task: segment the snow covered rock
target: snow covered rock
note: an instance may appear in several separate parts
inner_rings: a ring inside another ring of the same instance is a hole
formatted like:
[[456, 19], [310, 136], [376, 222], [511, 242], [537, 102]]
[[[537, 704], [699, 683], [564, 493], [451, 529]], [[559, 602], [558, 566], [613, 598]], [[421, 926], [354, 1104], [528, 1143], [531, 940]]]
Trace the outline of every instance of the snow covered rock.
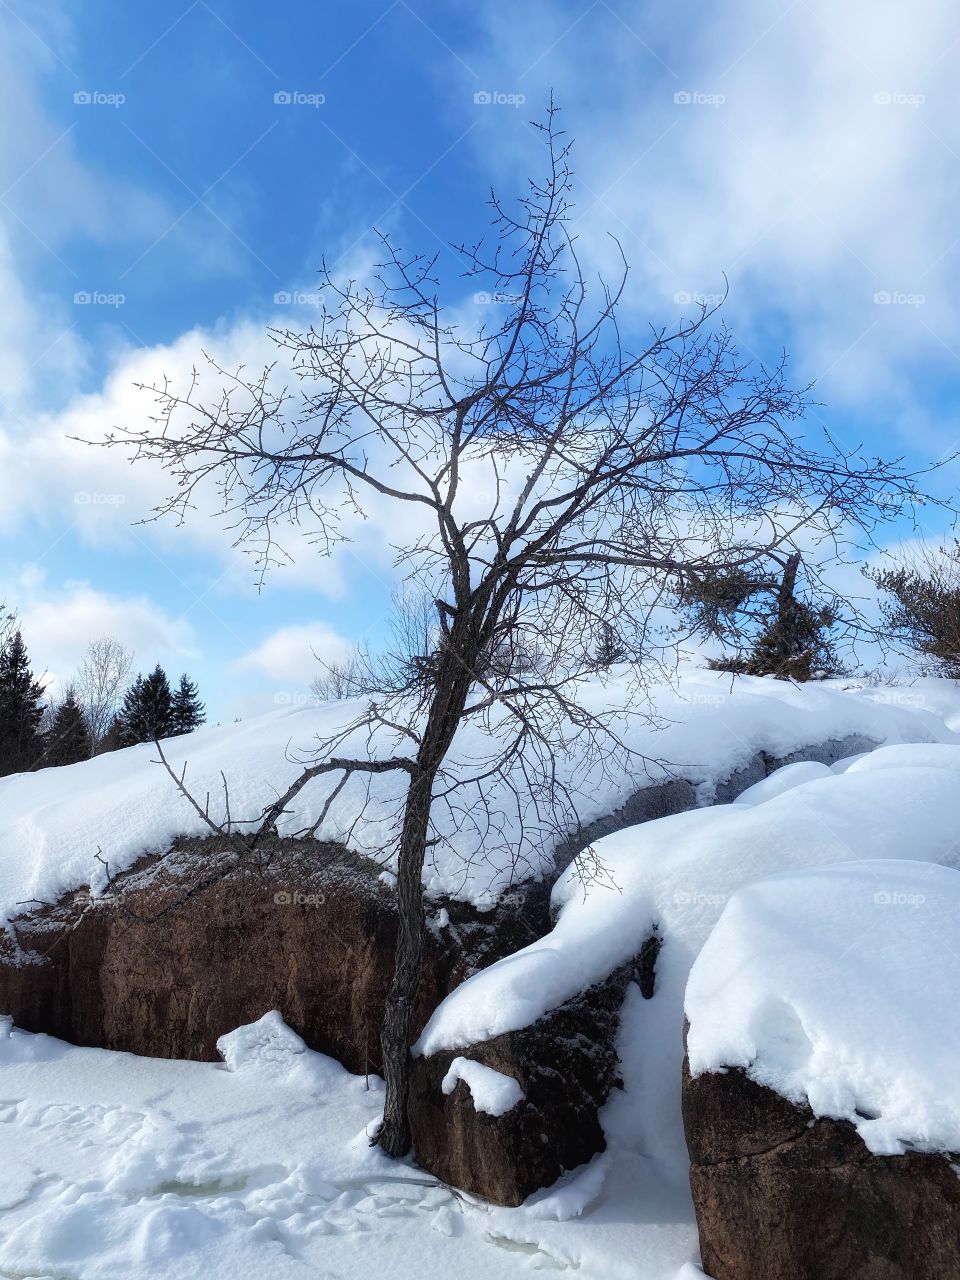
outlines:
[[637, 979], [648, 994], [653, 960], [649, 953], [527, 1027], [471, 1046], [462, 1053], [447, 1050], [414, 1058], [412, 1068], [410, 1117], [415, 1150], [420, 1165], [449, 1183], [495, 1203], [515, 1206], [605, 1149], [605, 1139], [598, 1112], [618, 1078], [617, 1033], [626, 984]]
[[[312, 841], [282, 840], [260, 846], [264, 858], [216, 877], [218, 861], [226, 856], [213, 839], [185, 841], [162, 863], [153, 858], [116, 880], [113, 893], [93, 900], [88, 893], [66, 895], [56, 906], [15, 919], [11, 936], [0, 936], [0, 1011], [12, 1014], [18, 1026], [85, 1045], [125, 1050], [148, 1056], [216, 1060], [220, 1036], [275, 1009], [311, 1048], [336, 1058], [355, 1073], [380, 1072], [379, 1026], [393, 967], [397, 920], [394, 891], [380, 880], [378, 865], [339, 846]], [[467, 976], [549, 927], [544, 886], [517, 887], [509, 900], [484, 913], [463, 902], [450, 902], [442, 927], [438, 915], [426, 938], [416, 1024], [420, 1029], [437, 1003]], [[213, 883], [184, 901], [191, 888], [209, 878]], [[126, 913], [157, 919], [141, 923]]]
[[[782, 763], [800, 760], [832, 761], [883, 744], [960, 741], [946, 721], [960, 725], [960, 693], [952, 681], [930, 681], [909, 690], [857, 688], [835, 681], [804, 685], [758, 677], [739, 677], [683, 666], [677, 682], [650, 688], [648, 704], [625, 714], [635, 673], [627, 665], [607, 679], [587, 681], [575, 691], [583, 706], [613, 729], [632, 754], [616, 760], [607, 753], [557, 753], [556, 783], [570, 798], [576, 817], [558, 848], [556, 815], [517, 803], [529, 780], [519, 759], [505, 781], [493, 783], [481, 763], [512, 738], [513, 724], [463, 722], [445, 766], [445, 779], [463, 783], [455, 804], [437, 806], [424, 884], [432, 898], [456, 897], [482, 906], [520, 879], [554, 879], [559, 869], [590, 842], [619, 829], [692, 807], [727, 801]], [[0, 919], [9, 920], [27, 900], [53, 901], [88, 884], [96, 893], [106, 887], [105, 861], [114, 873], [132, 866], [146, 852], [163, 852], [176, 838], [206, 835], [208, 826], [158, 765], [156, 748], [147, 743], [69, 766], [0, 778]], [[363, 714], [362, 699], [284, 709], [234, 724], [208, 727], [164, 742], [166, 759], [197, 799], [209, 798], [211, 818], [251, 823], [287, 788], [318, 749], [318, 740], [341, 733]], [[391, 873], [397, 810], [406, 775], [390, 772], [356, 778], [341, 788], [336, 774], [318, 776], [302, 789], [279, 821], [279, 834], [289, 837], [308, 829], [324, 814], [316, 835], [322, 842], [345, 843]], [[385, 730], [371, 739], [359, 728], [339, 744], [343, 755], [393, 756], [405, 747], [394, 732]], [[489, 850], [491, 826], [499, 831], [499, 852]]]
[[704, 1266], [714, 1280], [843, 1280], [853, 1276], [937, 1280], [960, 1277], [960, 1181], [954, 1167], [960, 1147], [960, 1026], [955, 1003], [960, 980], [960, 871], [916, 861], [869, 860], [783, 874], [744, 887], [733, 895], [690, 972], [685, 1003], [688, 1026], [683, 1111]]

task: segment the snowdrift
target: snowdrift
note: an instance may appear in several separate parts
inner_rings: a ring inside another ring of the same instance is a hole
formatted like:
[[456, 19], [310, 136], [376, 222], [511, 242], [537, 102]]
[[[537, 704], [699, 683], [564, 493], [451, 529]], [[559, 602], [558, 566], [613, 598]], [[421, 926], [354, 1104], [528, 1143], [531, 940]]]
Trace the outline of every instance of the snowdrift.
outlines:
[[[710, 803], [720, 782], [749, 765], [759, 751], [780, 759], [831, 740], [862, 739], [869, 744], [960, 742], [960, 696], [952, 682], [927, 681], [907, 689], [846, 688], [837, 682], [799, 687], [783, 682], [685, 669], [676, 688], [654, 689], [649, 715], [622, 716], [628, 673], [583, 688], [582, 702], [614, 722], [636, 756], [629, 770], [595, 762], [587, 766], [574, 753], [557, 761], [559, 780], [571, 789], [580, 821], [587, 825], [616, 809], [632, 792], [678, 778], [695, 785], [697, 803]], [[69, 767], [0, 779], [0, 918], [7, 919], [30, 900], [52, 901], [65, 891], [87, 885], [97, 894], [107, 879], [99, 854], [114, 873], [131, 865], [142, 853], [164, 851], [177, 835], [205, 835], [205, 825], [162, 768], [153, 745], [142, 745]], [[217, 822], [225, 818], [224, 776], [233, 819], [253, 820], [291, 783], [322, 738], [353, 722], [362, 709], [350, 701], [282, 710], [237, 724], [207, 728], [163, 744], [175, 772], [186, 766], [186, 785]], [[513, 879], [550, 873], [554, 863], [557, 829], [529, 812], [519, 814], [514, 796], [485, 782], [467, 787], [455, 811], [437, 810], [434, 835], [439, 838], [424, 876], [428, 893], [489, 905]], [[391, 867], [390, 847], [403, 783], [398, 775], [385, 774], [350, 784], [334, 799], [318, 837], [341, 841]], [[459, 733], [448, 765], [451, 776], [471, 777], [491, 749], [491, 731], [472, 723]], [[292, 834], [313, 824], [336, 778], [317, 778], [302, 791], [280, 824], [281, 834]], [[501, 850], [517, 843], [522, 818], [529, 856], [524, 865], [491, 851], [490, 810], [497, 816], [496, 846]], [[369, 745], [365, 737], [343, 746], [343, 753], [395, 754], [403, 745], [386, 733]]]

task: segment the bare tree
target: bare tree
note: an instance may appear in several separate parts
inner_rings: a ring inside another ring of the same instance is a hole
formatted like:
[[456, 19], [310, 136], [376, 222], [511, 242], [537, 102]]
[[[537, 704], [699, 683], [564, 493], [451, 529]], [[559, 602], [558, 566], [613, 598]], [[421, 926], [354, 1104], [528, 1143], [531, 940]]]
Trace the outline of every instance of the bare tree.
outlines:
[[437, 635], [434, 599], [426, 593], [408, 583], [391, 592], [391, 613], [386, 643], [375, 649], [368, 644], [358, 645], [346, 659], [328, 661], [316, 656], [321, 672], [311, 681], [310, 690], [321, 701], [346, 699], [381, 694], [416, 681], [416, 672], [437, 646]]
[[[798, 424], [806, 399], [786, 384], [784, 367], [751, 367], [708, 310], [632, 342], [617, 321], [628, 265], [615, 283], [588, 288], [571, 228], [569, 151], [552, 108], [542, 127], [547, 173], [513, 206], [492, 198], [493, 245], [457, 246], [468, 278], [483, 285], [476, 326], [442, 308], [436, 260], [404, 255], [384, 237], [385, 260], [371, 287], [322, 272], [322, 307], [315, 327], [273, 333], [289, 377], [274, 366], [256, 375], [211, 364], [220, 389], [211, 399], [201, 390], [199, 371], [180, 393], [166, 382], [149, 388], [158, 408], [150, 424], [114, 430], [106, 440], [169, 470], [174, 492], [156, 513], [185, 518], [200, 487], [211, 481], [234, 528], [265, 568], [281, 559], [284, 530], [307, 526], [322, 553], [337, 546], [351, 513], [387, 512], [400, 573], [432, 600], [432, 644], [379, 682], [356, 721], [319, 746], [296, 786], [328, 774], [335, 793], [363, 772], [396, 775], [399, 796], [395, 840], [400, 931], [381, 1038], [387, 1091], [379, 1144], [392, 1155], [408, 1150], [407, 1069], [424, 927], [423, 873], [452, 830], [476, 824], [483, 858], [522, 870], [523, 832], [575, 828], [583, 797], [567, 779], [579, 769], [592, 779], [627, 747], [622, 718], [591, 711], [581, 692], [596, 666], [595, 637], [606, 622], [637, 662], [626, 714], [644, 715], [643, 687], [669, 655], [658, 630], [663, 611], [693, 575], [741, 570], [775, 575], [773, 560], [801, 536], [825, 562], [911, 504], [916, 481], [898, 466], [804, 439]], [[487, 745], [482, 761], [453, 745], [470, 724], [482, 725]]]
[[106, 735], [132, 670], [133, 653], [113, 637], [103, 635], [90, 642], [80, 665], [75, 682], [77, 696], [85, 711], [91, 742], [91, 755], [95, 755]]

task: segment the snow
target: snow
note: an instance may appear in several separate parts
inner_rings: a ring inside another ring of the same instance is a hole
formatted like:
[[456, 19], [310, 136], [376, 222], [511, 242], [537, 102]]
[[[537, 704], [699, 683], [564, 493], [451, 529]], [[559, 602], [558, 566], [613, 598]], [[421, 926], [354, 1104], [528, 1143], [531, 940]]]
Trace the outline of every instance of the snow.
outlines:
[[759, 782], [748, 788], [737, 797], [734, 803], [746, 805], [752, 805], [764, 802], [794, 787], [821, 777], [829, 776], [831, 767], [817, 761], [802, 761], [781, 767]]
[[[585, 824], [608, 813], [639, 787], [679, 776], [697, 784], [701, 803], [710, 803], [717, 782], [748, 763], [758, 750], [782, 757], [823, 741], [857, 735], [881, 744], [960, 741], [950, 725], [960, 730], [960, 694], [952, 682], [928, 681], [914, 691], [845, 686], [839, 681], [807, 686], [685, 668], [677, 686], [652, 690], [650, 712], [627, 718], [621, 714], [631, 673], [587, 684], [578, 693], [584, 705], [615, 727], [637, 756], [629, 772], [606, 757], [586, 763], [573, 752], [556, 760], [559, 783], [571, 788], [580, 818]], [[71, 766], [0, 779], [0, 920], [9, 919], [23, 902], [55, 900], [63, 892], [89, 885], [95, 895], [106, 885], [105, 859], [113, 873], [132, 864], [142, 853], [166, 850], [177, 835], [205, 835], [207, 827], [159, 764], [156, 749], [148, 743]], [[210, 727], [163, 743], [171, 765], [178, 774], [186, 766], [186, 785], [219, 822], [226, 812], [221, 771], [227, 780], [232, 817], [253, 821], [291, 783], [322, 737], [349, 725], [362, 711], [361, 703], [347, 701], [283, 709], [237, 724]], [[438, 806], [425, 885], [429, 893], [489, 903], [519, 875], [541, 873], [550, 866], [557, 835], [551, 822], [526, 813], [526, 850], [519, 869], [509, 851], [519, 844], [520, 818], [508, 787], [498, 793], [484, 781], [465, 790], [455, 810]], [[383, 863], [385, 882], [393, 882], [392, 842], [404, 776], [385, 773], [350, 783], [334, 798], [318, 836], [343, 841]], [[472, 722], [460, 728], [449, 761], [449, 776], [472, 779], [489, 753], [499, 726]], [[325, 775], [307, 784], [278, 825], [285, 835], [312, 826], [336, 780]], [[394, 755], [404, 747], [387, 733], [370, 743], [360, 733], [342, 745], [343, 753]], [[494, 855], [487, 819], [491, 805], [503, 852]]]
[[655, 927], [661, 939], [654, 998], [629, 1003], [623, 1018], [621, 1055], [626, 1090], [608, 1103], [605, 1125], [629, 1150], [645, 1154], [666, 1184], [681, 1187], [687, 1166], [679, 1107], [684, 994], [690, 969], [727, 903], [739, 889], [770, 876], [849, 861], [906, 860], [960, 867], [956, 809], [960, 746], [938, 747], [936, 764], [930, 762], [928, 746], [896, 747], [896, 757], [874, 752], [843, 773], [831, 772], [752, 805], [732, 804], [668, 817], [608, 836], [595, 845], [604, 873], [584, 882], [572, 866], [554, 887], [555, 924], [549, 935], [469, 978], [436, 1009], [413, 1051], [420, 1054], [460, 1049], [533, 1022], [633, 958]]
[[960, 1021], [953, 1015], [960, 982], [960, 871], [919, 862], [870, 860], [775, 876], [740, 889], [730, 900], [691, 970], [684, 1007], [690, 1023], [688, 1050], [692, 1075], [741, 1066], [751, 1078], [795, 1102], [808, 1102], [814, 1114], [850, 1120], [873, 1153], [895, 1155], [910, 1149], [960, 1152]]
[[390, 1275], [395, 1280], [446, 1280], [454, 1274], [477, 1280], [503, 1280], [568, 1270], [587, 1280], [688, 1280], [698, 1245], [688, 1202], [677, 1208], [651, 1180], [651, 1204], [661, 1221], [645, 1221], [634, 1200], [645, 1191], [631, 1169], [608, 1171], [605, 1182], [593, 1165], [520, 1209], [497, 1209], [450, 1190], [408, 1163], [393, 1162], [368, 1143], [382, 1109], [382, 1082], [352, 1076], [333, 1061], [311, 1051], [272, 1014], [223, 1038], [226, 1064], [167, 1061], [74, 1046], [0, 1025], [0, 1274], [81, 1280], [263, 1280], [359, 1280]]
[[898, 766], [892, 777], [881, 750], [841, 774], [825, 774], [758, 803], [728, 805], [676, 815], [611, 835], [594, 846], [603, 872], [584, 884], [579, 866], [573, 864], [554, 886], [552, 902], [559, 915], [550, 934], [473, 976], [454, 991], [433, 1014], [414, 1050], [419, 1054], [460, 1048], [527, 1025], [589, 987], [635, 956], [657, 922], [664, 937], [702, 943], [732, 892], [741, 885], [785, 869], [828, 864], [841, 859], [908, 856], [928, 860], [958, 861], [955, 769], [960, 769], [960, 745], [937, 747], [939, 764], [910, 763], [914, 751], [923, 762], [930, 747], [895, 747]]
[[486, 1065], [458, 1055], [452, 1062], [442, 1082], [442, 1092], [446, 1095], [452, 1094], [461, 1080], [466, 1084], [471, 1093], [475, 1110], [496, 1117], [503, 1115], [517, 1105], [525, 1097], [518, 1080]]
[[[708, 805], [718, 782], [762, 751], [782, 758], [829, 739], [856, 737], [887, 745], [832, 766], [789, 764], [730, 804], [651, 822], [598, 840], [599, 869], [587, 880], [572, 866], [554, 888], [555, 925], [550, 935], [470, 978], [438, 1008], [416, 1050], [459, 1049], [536, 1019], [632, 958], [655, 927], [662, 941], [653, 999], [629, 985], [617, 1036], [621, 1079], [601, 1113], [608, 1150], [516, 1209], [491, 1207], [444, 1187], [408, 1163], [389, 1162], [370, 1142], [382, 1109], [382, 1082], [359, 1078], [311, 1049], [272, 1012], [220, 1039], [221, 1063], [176, 1062], [75, 1047], [0, 1025], [0, 1274], [78, 1280], [321, 1278], [506, 1277], [570, 1269], [586, 1280], [701, 1280], [679, 1106], [684, 996], [697, 955], [704, 953], [689, 986], [698, 1068], [730, 1058], [828, 1113], [851, 1115], [875, 1150], [947, 1142], [960, 1118], [956, 1030], [934, 1023], [933, 1010], [957, 984], [955, 882], [958, 865], [956, 804], [960, 749], [960, 690], [951, 682], [927, 681], [896, 690], [837, 681], [807, 687], [693, 671], [654, 697], [661, 729], [637, 720], [627, 735], [646, 763], [628, 776], [586, 772], [577, 782], [582, 821], [607, 813], [643, 783], [688, 777]], [[116, 869], [203, 827], [145, 745], [64, 769], [0, 780], [0, 910], [8, 916], [21, 901], [104, 882], [97, 851]], [[168, 742], [170, 760], [219, 818], [224, 770], [233, 813], [252, 818], [295, 778], [316, 737], [357, 713], [349, 703], [280, 712]], [[349, 787], [333, 802], [321, 835], [379, 855], [388, 883], [394, 869], [386, 854], [401, 784], [385, 775], [375, 780], [363, 822]], [[489, 903], [503, 870], [474, 858], [482, 831], [439, 816], [441, 841], [426, 887]], [[478, 1107], [494, 1113], [520, 1085], [461, 1055], [456, 1068]], [[287, 833], [310, 825], [331, 785], [320, 780], [305, 789], [281, 824]], [[485, 745], [476, 726], [456, 740], [453, 769], [473, 768]], [[595, 710], [622, 701], [621, 681], [586, 690]], [[559, 760], [561, 778], [573, 778], [577, 761]]]

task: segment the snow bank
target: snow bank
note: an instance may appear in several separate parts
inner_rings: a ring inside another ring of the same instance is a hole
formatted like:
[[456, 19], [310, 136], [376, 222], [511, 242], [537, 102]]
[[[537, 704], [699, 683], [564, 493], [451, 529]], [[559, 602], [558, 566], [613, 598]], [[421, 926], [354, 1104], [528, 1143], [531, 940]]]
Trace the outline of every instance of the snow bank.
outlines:
[[[678, 776], [698, 785], [701, 802], [708, 803], [717, 782], [750, 762], [759, 750], [781, 757], [823, 741], [857, 735], [877, 743], [960, 742], [943, 721], [948, 709], [960, 728], [960, 696], [952, 682], [937, 682], [925, 696], [936, 712], [914, 700], [884, 702], [876, 689], [846, 689], [835, 683], [801, 686], [765, 679], [737, 678], [692, 669], [683, 671], [678, 688], [654, 689], [650, 716], [622, 714], [629, 674], [585, 686], [579, 695], [586, 706], [615, 726], [638, 756], [629, 770], [601, 759], [587, 763], [574, 751], [555, 760], [560, 784], [569, 787], [584, 825], [613, 811], [637, 788]], [[160, 765], [153, 745], [143, 745], [74, 765], [0, 780], [0, 921], [31, 900], [52, 900], [65, 891], [89, 884], [95, 894], [103, 889], [106, 875], [97, 853], [117, 872], [145, 852], [165, 850], [176, 835], [202, 835], [208, 830]], [[186, 784], [219, 822], [224, 817], [223, 771], [234, 819], [254, 819], [289, 785], [322, 737], [354, 721], [363, 707], [350, 701], [282, 710], [237, 724], [207, 728], [163, 744], [171, 764], [178, 773], [186, 764]], [[520, 819], [509, 787], [499, 793], [484, 781], [462, 792], [456, 811], [438, 806], [431, 860], [425, 872], [426, 890], [487, 904], [518, 875], [541, 874], [551, 867], [557, 835], [551, 824], [526, 813], [526, 851], [517, 867]], [[378, 858], [391, 870], [392, 839], [404, 782], [400, 775], [380, 774], [368, 782], [358, 779], [338, 793], [318, 834]], [[449, 758], [450, 775], [472, 778], [489, 754], [498, 726], [463, 725]], [[279, 825], [287, 835], [312, 825], [334, 785], [333, 778], [317, 778], [301, 792]], [[343, 753], [393, 755], [404, 745], [386, 733], [369, 745], [365, 737], [343, 743]], [[490, 807], [493, 813], [498, 853], [491, 852]], [[524, 795], [521, 775], [511, 780]]]
[[764, 802], [794, 787], [821, 777], [828, 776], [831, 772], [831, 767], [816, 761], [803, 761], [781, 767], [759, 782], [748, 788], [735, 799], [734, 804], [752, 805]]
[[815, 1115], [851, 1120], [871, 1152], [901, 1155], [907, 1148], [960, 1152], [960, 1023], [955, 1014], [960, 980], [960, 872], [926, 863], [870, 860], [781, 875], [742, 888], [731, 898], [691, 971], [686, 994], [690, 1067], [693, 1074], [735, 1067], [794, 1102], [808, 1102]]
[[818, 777], [755, 805], [727, 805], [668, 817], [606, 837], [595, 845], [603, 873], [584, 885], [574, 864], [554, 887], [553, 904], [560, 914], [550, 934], [468, 979], [436, 1009], [414, 1050], [418, 1054], [460, 1048], [527, 1025], [600, 980], [634, 956], [656, 925], [664, 941], [684, 948], [693, 959], [729, 898], [740, 886], [781, 871], [829, 864], [840, 860], [906, 857], [960, 866], [960, 848], [957, 843], [960, 746], [938, 746], [938, 765], [911, 763], [914, 752], [923, 762], [930, 747], [895, 747], [894, 768], [883, 751], [871, 754], [843, 773]]
[[517, 1080], [486, 1065], [460, 1056], [453, 1060], [442, 1082], [442, 1090], [445, 1095], [453, 1093], [459, 1081], [463, 1081], [470, 1090], [475, 1110], [497, 1117], [503, 1115], [517, 1105], [524, 1097], [523, 1090]]

